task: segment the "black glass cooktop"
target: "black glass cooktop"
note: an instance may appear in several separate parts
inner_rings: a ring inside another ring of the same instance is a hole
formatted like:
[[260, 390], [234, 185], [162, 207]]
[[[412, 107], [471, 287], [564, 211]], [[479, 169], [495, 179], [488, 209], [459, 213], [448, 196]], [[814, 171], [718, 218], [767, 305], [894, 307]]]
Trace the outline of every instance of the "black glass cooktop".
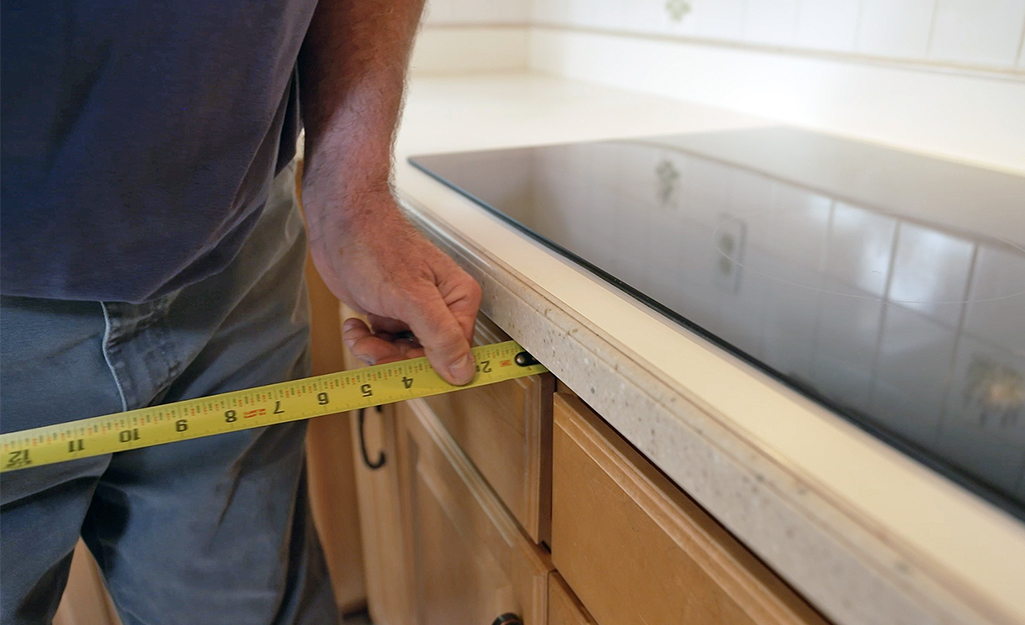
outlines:
[[758, 129], [493, 151], [413, 157], [410, 162], [547, 245], [679, 323], [718, 344], [1025, 520], [1025, 178], [792, 129]]

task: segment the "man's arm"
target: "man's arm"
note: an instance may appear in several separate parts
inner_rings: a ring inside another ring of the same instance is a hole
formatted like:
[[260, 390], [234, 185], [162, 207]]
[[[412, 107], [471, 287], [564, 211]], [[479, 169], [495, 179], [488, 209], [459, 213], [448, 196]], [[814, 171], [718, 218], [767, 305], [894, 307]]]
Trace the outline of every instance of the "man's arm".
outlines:
[[397, 334], [411, 329], [435, 369], [452, 383], [468, 383], [475, 370], [469, 347], [481, 294], [479, 286], [448, 257], [431, 244], [404, 219], [393, 197], [390, 182], [393, 138], [401, 107], [408, 58], [424, 0], [320, 0], [300, 56], [300, 99], [306, 132], [303, 192], [313, 259], [326, 284], [341, 300], [370, 317], [372, 329], [358, 320], [346, 320], [343, 337], [354, 354], [369, 362], [382, 363], [422, 353], [416, 343], [394, 339]]

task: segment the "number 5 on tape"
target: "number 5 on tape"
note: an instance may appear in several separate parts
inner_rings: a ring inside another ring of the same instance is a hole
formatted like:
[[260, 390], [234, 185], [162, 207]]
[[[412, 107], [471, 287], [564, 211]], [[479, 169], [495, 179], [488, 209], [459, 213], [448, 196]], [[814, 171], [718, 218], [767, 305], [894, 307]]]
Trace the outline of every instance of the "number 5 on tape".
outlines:
[[545, 368], [513, 341], [472, 348], [477, 363], [477, 374], [470, 384], [457, 388], [444, 380], [430, 367], [426, 357], [270, 385], [5, 434], [0, 437], [0, 473], [54, 463], [309, 418], [481, 386], [545, 372]]

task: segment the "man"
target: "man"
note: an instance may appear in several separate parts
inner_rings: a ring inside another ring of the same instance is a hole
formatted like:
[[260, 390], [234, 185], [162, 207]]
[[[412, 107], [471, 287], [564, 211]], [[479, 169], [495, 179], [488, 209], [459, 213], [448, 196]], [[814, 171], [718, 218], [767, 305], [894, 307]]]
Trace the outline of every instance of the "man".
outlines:
[[[300, 113], [307, 132], [303, 190], [310, 249], [325, 283], [345, 302], [368, 314], [373, 327], [349, 320], [343, 337], [355, 354], [372, 363], [425, 353], [440, 374], [455, 384], [468, 382], [475, 372], [469, 345], [480, 295], [477, 284], [403, 221], [389, 188], [392, 143], [411, 43], [423, 0], [281, 0], [262, 2], [191, 0], [139, 3], [2, 0], [2, 153], [0, 361], [0, 428], [6, 432], [286, 380], [307, 373], [307, 316], [301, 269], [307, 244], [292, 192], [292, 154]], [[331, 590], [305, 501], [302, 424], [285, 424], [2, 474], [0, 486], [0, 616], [4, 625], [50, 622], [67, 578], [72, 550], [80, 534], [95, 555], [125, 625], [148, 623], [336, 623]], [[391, 339], [411, 329], [420, 344]]]

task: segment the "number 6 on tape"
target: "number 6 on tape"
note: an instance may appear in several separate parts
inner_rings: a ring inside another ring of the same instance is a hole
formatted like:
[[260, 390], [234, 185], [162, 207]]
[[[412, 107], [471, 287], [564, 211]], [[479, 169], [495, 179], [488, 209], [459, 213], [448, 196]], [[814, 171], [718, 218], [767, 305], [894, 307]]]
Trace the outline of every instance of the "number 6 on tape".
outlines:
[[491, 384], [548, 371], [513, 341], [472, 348], [477, 363], [477, 374], [470, 384], [460, 387], [449, 384], [431, 368], [425, 357], [281, 383], [4, 434], [0, 438], [0, 472], [9, 471], [251, 428], [304, 419]]

